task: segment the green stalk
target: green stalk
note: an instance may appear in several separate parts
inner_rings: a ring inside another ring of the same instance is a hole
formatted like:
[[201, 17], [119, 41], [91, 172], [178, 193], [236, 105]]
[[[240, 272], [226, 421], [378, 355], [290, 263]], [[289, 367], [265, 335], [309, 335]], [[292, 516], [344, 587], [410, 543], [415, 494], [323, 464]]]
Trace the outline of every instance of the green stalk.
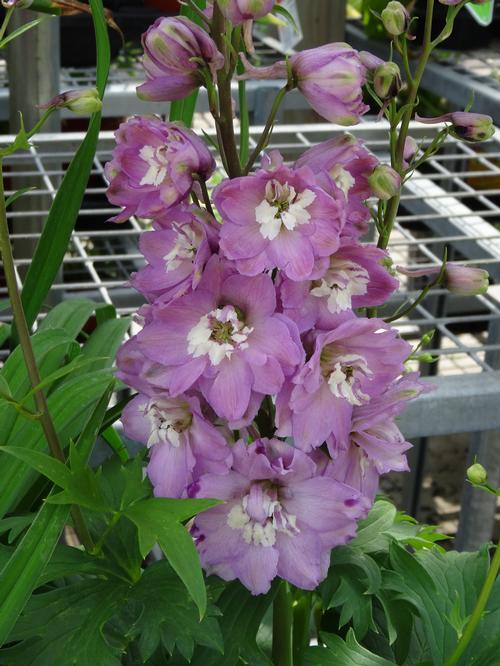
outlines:
[[0, 28], [0, 41], [2, 40], [4, 36], [9, 23], [13, 13], [15, 9], [15, 7], [10, 7], [6, 12], [3, 22]]
[[445, 662], [445, 666], [455, 666], [467, 647], [474, 633], [486, 607], [487, 603], [500, 568], [500, 541], [496, 547], [494, 556], [491, 563], [489, 570], [472, 614], [458, 643], [449, 659]]
[[[41, 383], [41, 379], [32, 346], [29, 330], [22, 305], [21, 297], [17, 284], [14, 261], [11, 247], [6, 213], [3, 178], [2, 161], [0, 158], [0, 251], [2, 256], [4, 273], [14, 319], [30, 383], [34, 391], [33, 395], [37, 410], [40, 414], [39, 420], [52, 456], [65, 464], [65, 457], [49, 412], [45, 395], [42, 389], [38, 388]], [[78, 537], [87, 551], [92, 550], [93, 544], [79, 507], [73, 506], [71, 510], [75, 529]]]
[[[406, 111], [403, 116], [395, 148], [391, 147], [394, 152], [394, 162], [393, 166], [398, 173], [402, 174], [404, 147], [419, 88], [424, 71], [433, 48], [431, 37], [432, 23], [434, 4], [434, 0], [427, 0], [423, 45], [422, 53], [416, 70], [415, 75], [409, 83], [409, 93]], [[377, 244], [379, 248], [386, 249], [391, 235], [399, 206], [400, 198], [401, 194], [399, 193], [389, 200], [387, 207], [382, 230]], [[391, 135], [395, 130], [395, 128], [391, 128]]]
[[278, 92], [272, 106], [271, 111], [266, 123], [265, 127], [257, 144], [244, 170], [244, 175], [247, 175], [261, 152], [266, 146], [271, 132], [273, 128], [276, 117], [284, 97], [290, 89], [288, 84]]
[[219, 101], [218, 117], [214, 118], [218, 126], [222, 143], [221, 150], [226, 157], [228, 177], [233, 178], [241, 175], [241, 166], [234, 132], [232, 98], [231, 93], [231, 81], [234, 70], [234, 66], [225, 41], [225, 22], [224, 17], [217, 3], [214, 3], [211, 33], [219, 51], [225, 55], [226, 66], [217, 72], [217, 82]]
[[310, 634], [311, 604], [311, 593], [301, 593], [299, 598], [294, 602], [293, 609], [293, 666], [303, 666], [304, 657], [304, 653], [309, 644]]
[[273, 629], [272, 660], [274, 666], [293, 666], [292, 645], [292, 630], [293, 622], [291, 593], [288, 583], [282, 579], [273, 604]]

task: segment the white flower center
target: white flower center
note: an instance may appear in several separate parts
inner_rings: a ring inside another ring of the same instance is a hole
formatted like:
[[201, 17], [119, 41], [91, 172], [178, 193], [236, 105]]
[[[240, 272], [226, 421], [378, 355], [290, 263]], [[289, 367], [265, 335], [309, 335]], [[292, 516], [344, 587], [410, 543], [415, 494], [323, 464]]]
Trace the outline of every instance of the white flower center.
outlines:
[[163, 258], [165, 262], [165, 271], [169, 272], [178, 268], [184, 261], [188, 260], [192, 262], [195, 254], [201, 241], [201, 234], [197, 233], [192, 227], [185, 225], [176, 229], [177, 235], [174, 246]]
[[339, 164], [336, 164], [330, 171], [330, 175], [333, 180], [337, 186], [341, 189], [346, 197], [347, 197], [350, 190], [355, 184], [355, 180], [349, 171], [345, 169]]
[[194, 358], [205, 355], [209, 356], [210, 361], [214, 366], [219, 365], [224, 358], [229, 358], [236, 349], [243, 350], [248, 347], [247, 339], [254, 328], [246, 326], [239, 320], [237, 312], [233, 306], [226, 306], [214, 310], [200, 318], [199, 322], [190, 330], [187, 337], [188, 345], [188, 351]]
[[287, 183], [283, 184], [273, 179], [266, 184], [265, 198], [255, 209], [256, 220], [260, 226], [260, 232], [263, 237], [269, 240], [276, 238], [284, 226], [287, 231], [293, 231], [297, 226], [309, 223], [311, 216], [307, 209], [312, 204], [316, 197], [315, 193], [308, 189], [296, 194], [295, 188]]
[[140, 150], [139, 155], [148, 165], [148, 170], [140, 182], [140, 185], [149, 185], [158, 186], [162, 184], [167, 174], [167, 169], [169, 158], [167, 146], [162, 146], [154, 147], [149, 145], [145, 145]]
[[285, 511], [278, 499], [274, 499], [256, 482], [251, 488], [249, 493], [242, 498], [241, 502], [232, 507], [227, 518], [227, 525], [233, 529], [241, 530], [244, 541], [248, 544], [267, 546], [273, 546], [276, 541], [276, 533], [281, 532], [293, 536], [300, 532], [296, 525], [296, 516]]
[[372, 371], [370, 370], [364, 357], [357, 354], [346, 354], [337, 356], [334, 360], [333, 367], [328, 376], [328, 384], [333, 396], [345, 399], [352, 405], [359, 405], [369, 400], [369, 396], [363, 393], [359, 384], [360, 379], [369, 378], [370, 380], [373, 375]]
[[167, 443], [177, 448], [181, 445], [181, 433], [191, 425], [192, 419], [191, 413], [187, 404], [181, 400], [157, 399], [152, 398], [142, 406], [143, 415], [148, 419], [150, 426], [150, 435], [147, 444], [148, 448], [154, 445], [162, 443]]
[[352, 261], [332, 258], [329, 268], [325, 274], [320, 280], [313, 282], [313, 287], [310, 291], [311, 295], [318, 297], [326, 297], [328, 310], [333, 314], [350, 309], [352, 306], [352, 297], [365, 294], [367, 291], [367, 286], [369, 282], [369, 274], [365, 269]]

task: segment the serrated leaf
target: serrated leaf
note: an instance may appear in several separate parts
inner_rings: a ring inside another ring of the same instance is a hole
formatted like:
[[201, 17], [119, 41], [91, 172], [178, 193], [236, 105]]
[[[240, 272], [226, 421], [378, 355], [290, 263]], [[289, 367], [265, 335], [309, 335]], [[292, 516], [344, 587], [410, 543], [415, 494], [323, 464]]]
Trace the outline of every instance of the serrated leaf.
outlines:
[[325, 644], [325, 647], [312, 647], [305, 651], [305, 666], [394, 666], [394, 662], [391, 662], [371, 652], [363, 647], [358, 643], [352, 630], [348, 632], [345, 642], [341, 637], [332, 634], [322, 633], [321, 637]]
[[273, 584], [270, 591], [265, 595], [254, 596], [237, 581], [225, 585], [221, 594], [216, 600], [217, 608], [222, 612], [219, 621], [224, 641], [224, 652], [223, 656], [213, 650], [200, 647], [196, 648], [191, 662], [191, 666], [234, 666], [244, 664], [255, 666], [272, 666], [272, 662], [257, 645], [256, 638], [259, 627], [265, 615], [277, 592], [277, 585]]
[[394, 570], [393, 575], [386, 576], [384, 587], [398, 593], [399, 598], [412, 604], [417, 612], [425, 632], [425, 639], [434, 663], [439, 664], [444, 663], [454, 649], [457, 641], [456, 632], [448, 620], [458, 595], [460, 602], [460, 613], [462, 617], [469, 615], [473, 609], [486, 574], [488, 563], [487, 552], [471, 553], [450, 551], [445, 553], [425, 550], [417, 552], [412, 556], [394, 543], [391, 547], [391, 560]]
[[202, 618], [206, 610], [207, 597], [198, 554], [192, 538], [185, 528], [179, 521], [186, 520], [200, 512], [220, 503], [216, 500], [202, 500], [148, 499], [136, 503], [125, 510], [124, 515], [134, 522], [138, 528], [140, 549], [143, 556], [149, 553], [155, 544], [159, 544], [167, 559], [186, 587], [197, 606]]

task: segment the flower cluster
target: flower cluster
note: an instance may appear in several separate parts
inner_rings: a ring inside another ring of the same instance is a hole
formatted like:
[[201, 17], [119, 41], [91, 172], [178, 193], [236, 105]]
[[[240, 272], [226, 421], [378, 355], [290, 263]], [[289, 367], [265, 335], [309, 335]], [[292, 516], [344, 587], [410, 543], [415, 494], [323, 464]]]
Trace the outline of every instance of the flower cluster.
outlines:
[[[289, 165], [276, 150], [264, 156], [257, 171], [221, 181], [209, 201], [205, 183], [216, 167], [209, 150], [194, 132], [154, 117], [133, 117], [119, 127], [113, 158], [106, 168], [109, 200], [123, 209], [113, 220], [122, 221], [133, 214], [151, 220], [152, 230], [144, 233], [139, 244], [147, 264], [130, 279], [147, 301], [138, 314], [142, 329], [120, 349], [117, 360], [119, 378], [139, 392], [123, 412], [124, 433], [151, 449], [147, 471], [157, 497], [215, 497], [225, 502], [197, 517], [192, 528], [204, 568], [228, 581], [237, 578], [255, 594], [265, 593], [276, 575], [304, 589], [314, 589], [327, 573], [332, 548], [353, 538], [358, 520], [371, 508], [381, 473], [407, 469], [405, 451], [409, 447], [394, 421], [408, 400], [424, 390], [416, 375], [405, 371], [411, 348], [383, 319], [365, 317], [365, 309], [383, 304], [398, 286], [384, 250], [362, 242], [370, 216], [366, 201], [378, 189], [400, 186], [360, 141], [348, 134], [316, 145]], [[147, 82], [140, 92], [156, 99], [174, 99], [209, 76], [223, 64], [209, 34], [184, 19], [160, 19], [144, 37]], [[366, 109], [361, 102], [365, 68], [360, 55], [345, 44], [334, 44], [295, 55], [289, 61], [293, 80], [323, 116], [342, 123], [354, 123]], [[220, 7], [229, 20], [247, 20], [247, 5], [267, 12], [267, 3], [226, 2]], [[246, 76], [260, 76], [259, 72], [247, 66]]]

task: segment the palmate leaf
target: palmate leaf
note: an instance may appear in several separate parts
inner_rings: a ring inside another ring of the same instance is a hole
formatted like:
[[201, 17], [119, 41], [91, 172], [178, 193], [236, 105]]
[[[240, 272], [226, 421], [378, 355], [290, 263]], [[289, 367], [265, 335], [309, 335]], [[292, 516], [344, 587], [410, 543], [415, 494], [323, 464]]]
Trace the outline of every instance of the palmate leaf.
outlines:
[[330, 634], [322, 633], [321, 637], [326, 646], [322, 647], [312, 647], [305, 651], [305, 666], [394, 666], [394, 662], [391, 662], [371, 652], [363, 647], [358, 643], [352, 630], [348, 632], [345, 642], [340, 636]]
[[148, 499], [137, 502], [124, 511], [124, 515], [136, 525], [139, 533], [139, 543], [141, 552], [144, 556], [150, 552], [155, 543], [159, 544], [165, 556], [186, 587], [189, 593], [199, 609], [200, 617], [204, 616], [207, 603], [207, 596], [198, 553], [190, 534], [180, 521], [188, 520], [196, 514], [220, 503], [216, 500], [206, 499], [185, 499], [181, 500], [169, 499]]
[[[0, 651], [0, 662], [4, 666], [60, 666], [120, 666], [121, 656], [133, 640], [144, 661], [161, 645], [169, 654], [176, 648], [186, 659], [190, 658], [195, 644], [211, 646], [219, 655], [222, 651], [222, 639], [215, 615], [217, 611], [213, 606], [209, 607], [206, 617], [200, 622], [196, 606], [189, 598], [182, 584], [166, 562], [162, 560], [147, 568], [139, 579], [133, 584], [110, 577], [106, 571], [101, 572], [108, 577], [79, 582], [33, 596], [12, 633], [9, 640], [20, 642]], [[76, 571], [81, 571], [82, 562], [76, 562]], [[67, 567], [63, 570], [67, 574], [72, 569]]]
[[273, 585], [270, 592], [265, 595], [254, 596], [237, 581], [225, 586], [223, 592], [216, 600], [216, 604], [221, 613], [219, 621], [224, 641], [224, 652], [223, 657], [212, 649], [197, 647], [191, 662], [192, 666], [233, 666], [247, 664], [254, 666], [272, 666], [272, 662], [257, 645], [256, 638], [259, 627], [277, 591], [277, 585]]
[[[488, 559], [486, 550], [471, 553], [465, 552], [460, 553], [453, 551], [442, 553], [435, 551], [420, 551], [412, 555], [396, 544], [392, 544], [390, 552], [392, 570], [384, 575], [384, 588], [397, 593], [397, 598], [412, 604], [421, 621], [427, 646], [434, 664], [442, 664], [449, 657], [457, 642], [457, 633], [449, 618], [455, 613], [465, 618], [472, 612], [487, 571]], [[460, 608], [454, 609], [458, 593]]]

